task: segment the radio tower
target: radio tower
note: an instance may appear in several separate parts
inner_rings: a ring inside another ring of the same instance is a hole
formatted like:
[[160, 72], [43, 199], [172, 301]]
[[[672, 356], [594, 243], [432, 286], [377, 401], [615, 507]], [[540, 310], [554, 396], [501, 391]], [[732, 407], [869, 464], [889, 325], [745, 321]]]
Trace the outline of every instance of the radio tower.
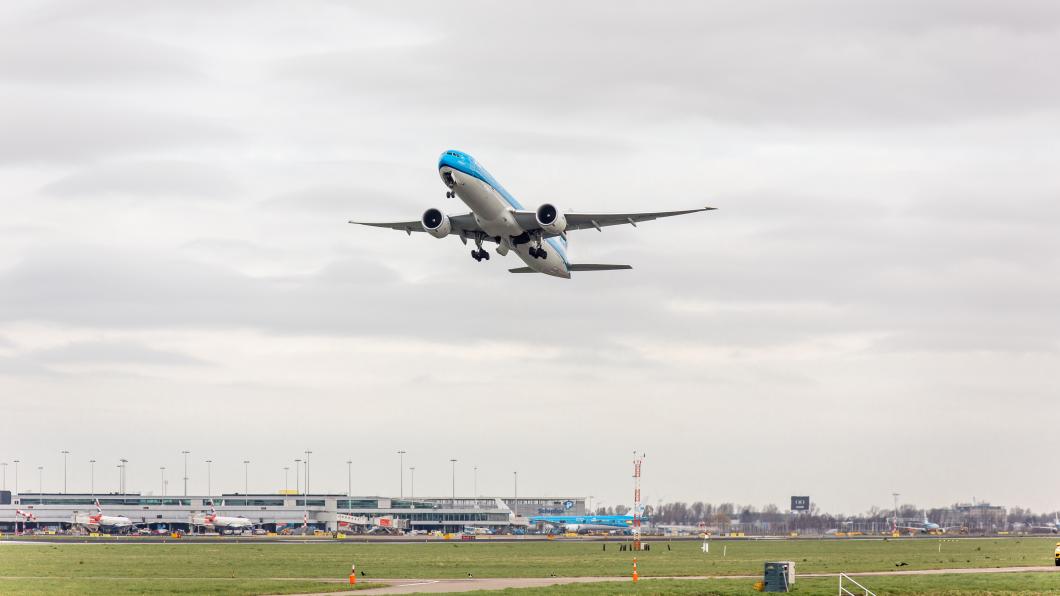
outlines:
[[632, 533], [633, 539], [633, 551], [641, 551], [641, 468], [644, 455], [633, 452], [634, 458], [634, 472], [633, 476], [634, 480], [634, 501]]

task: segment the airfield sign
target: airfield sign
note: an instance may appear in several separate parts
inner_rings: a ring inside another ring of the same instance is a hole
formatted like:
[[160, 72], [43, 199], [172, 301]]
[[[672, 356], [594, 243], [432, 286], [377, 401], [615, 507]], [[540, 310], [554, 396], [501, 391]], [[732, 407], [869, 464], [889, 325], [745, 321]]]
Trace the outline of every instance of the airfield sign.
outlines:
[[791, 511], [808, 511], [810, 508], [810, 496], [791, 496]]

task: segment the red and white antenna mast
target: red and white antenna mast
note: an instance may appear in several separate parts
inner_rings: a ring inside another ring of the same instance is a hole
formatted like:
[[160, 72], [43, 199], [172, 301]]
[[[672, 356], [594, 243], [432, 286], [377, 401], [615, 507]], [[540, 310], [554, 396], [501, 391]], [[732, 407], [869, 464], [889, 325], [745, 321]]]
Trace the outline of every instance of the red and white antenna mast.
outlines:
[[633, 451], [634, 475], [634, 496], [632, 533], [633, 539], [633, 551], [641, 551], [641, 519], [642, 515], [641, 496], [641, 469], [644, 455]]

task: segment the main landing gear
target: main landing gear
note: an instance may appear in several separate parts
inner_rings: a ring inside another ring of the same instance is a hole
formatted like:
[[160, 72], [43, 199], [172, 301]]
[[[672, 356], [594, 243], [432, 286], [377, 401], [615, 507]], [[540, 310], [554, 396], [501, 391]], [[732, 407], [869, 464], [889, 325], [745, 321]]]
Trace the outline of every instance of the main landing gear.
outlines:
[[475, 239], [476, 249], [471, 251], [471, 255], [476, 261], [480, 262], [484, 259], [489, 260], [490, 256], [488, 252], [484, 250], [482, 246], [483, 237], [480, 233]]
[[446, 198], [455, 198], [455, 191], [447, 191], [446, 194]]
[[548, 255], [547, 251], [542, 246], [543, 242], [540, 233], [535, 238], [536, 242], [536, 246], [532, 246], [528, 251], [528, 253], [532, 258], [547, 259]]

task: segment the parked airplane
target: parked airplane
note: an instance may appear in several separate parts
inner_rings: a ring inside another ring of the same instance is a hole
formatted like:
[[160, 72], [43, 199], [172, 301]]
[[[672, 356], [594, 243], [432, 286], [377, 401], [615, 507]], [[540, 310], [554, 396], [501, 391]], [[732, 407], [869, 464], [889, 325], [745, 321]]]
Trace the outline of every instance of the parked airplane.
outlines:
[[567, 257], [567, 232], [593, 228], [600, 231], [602, 227], [629, 224], [635, 226], [640, 222], [714, 209], [709, 207], [675, 211], [607, 214], [593, 213], [564, 213], [551, 203], [542, 204], [536, 211], [528, 210], [501, 186], [496, 179], [468, 154], [450, 149], [441, 155], [438, 165], [439, 173], [447, 189], [446, 198], [459, 198], [471, 209], [470, 213], [448, 216], [436, 207], [426, 210], [419, 221], [387, 222], [366, 222], [352, 221], [348, 223], [401, 230], [410, 235], [414, 232], [425, 232], [437, 238], [456, 234], [466, 246], [468, 240], [474, 241], [476, 247], [470, 254], [476, 261], [489, 260], [490, 255], [483, 247], [484, 242], [497, 243], [496, 252], [503, 257], [513, 251], [527, 266], [508, 270], [513, 273], [540, 273], [569, 279], [572, 272], [629, 269], [630, 265], [598, 264], [572, 264]]
[[[576, 533], [583, 532], [606, 531], [614, 531], [627, 532], [631, 530], [633, 523], [633, 515], [587, 515], [585, 516], [534, 516], [529, 519], [530, 524], [545, 524], [561, 528], [563, 531]], [[647, 521], [646, 517], [641, 517], [642, 522]]]
[[74, 524], [82, 526], [91, 531], [101, 531], [111, 533], [129, 531], [134, 525], [131, 519], [125, 516], [109, 516], [104, 514], [98, 499], [95, 502], [96, 514], [84, 514], [78, 513], [74, 515]]
[[1043, 530], [1055, 533], [1060, 533], [1060, 514], [1054, 512], [1054, 522], [1041, 525], [1037, 525], [1029, 526], [1028, 530], [1035, 531], [1039, 531]]
[[918, 532], [927, 534], [938, 533], [944, 533], [953, 529], [958, 529], [962, 526], [957, 526], [943, 527], [938, 524], [929, 521], [926, 512], [924, 514], [923, 521], [918, 525], [914, 525], [898, 526], [898, 529], [901, 530], [912, 533]]
[[255, 525], [250, 519], [240, 516], [224, 516], [218, 515], [214, 507], [211, 505], [209, 514], [202, 514], [200, 515], [192, 514], [190, 523], [194, 526], [199, 526], [213, 528], [220, 533], [224, 533], [230, 531], [242, 530], [255, 527]]

